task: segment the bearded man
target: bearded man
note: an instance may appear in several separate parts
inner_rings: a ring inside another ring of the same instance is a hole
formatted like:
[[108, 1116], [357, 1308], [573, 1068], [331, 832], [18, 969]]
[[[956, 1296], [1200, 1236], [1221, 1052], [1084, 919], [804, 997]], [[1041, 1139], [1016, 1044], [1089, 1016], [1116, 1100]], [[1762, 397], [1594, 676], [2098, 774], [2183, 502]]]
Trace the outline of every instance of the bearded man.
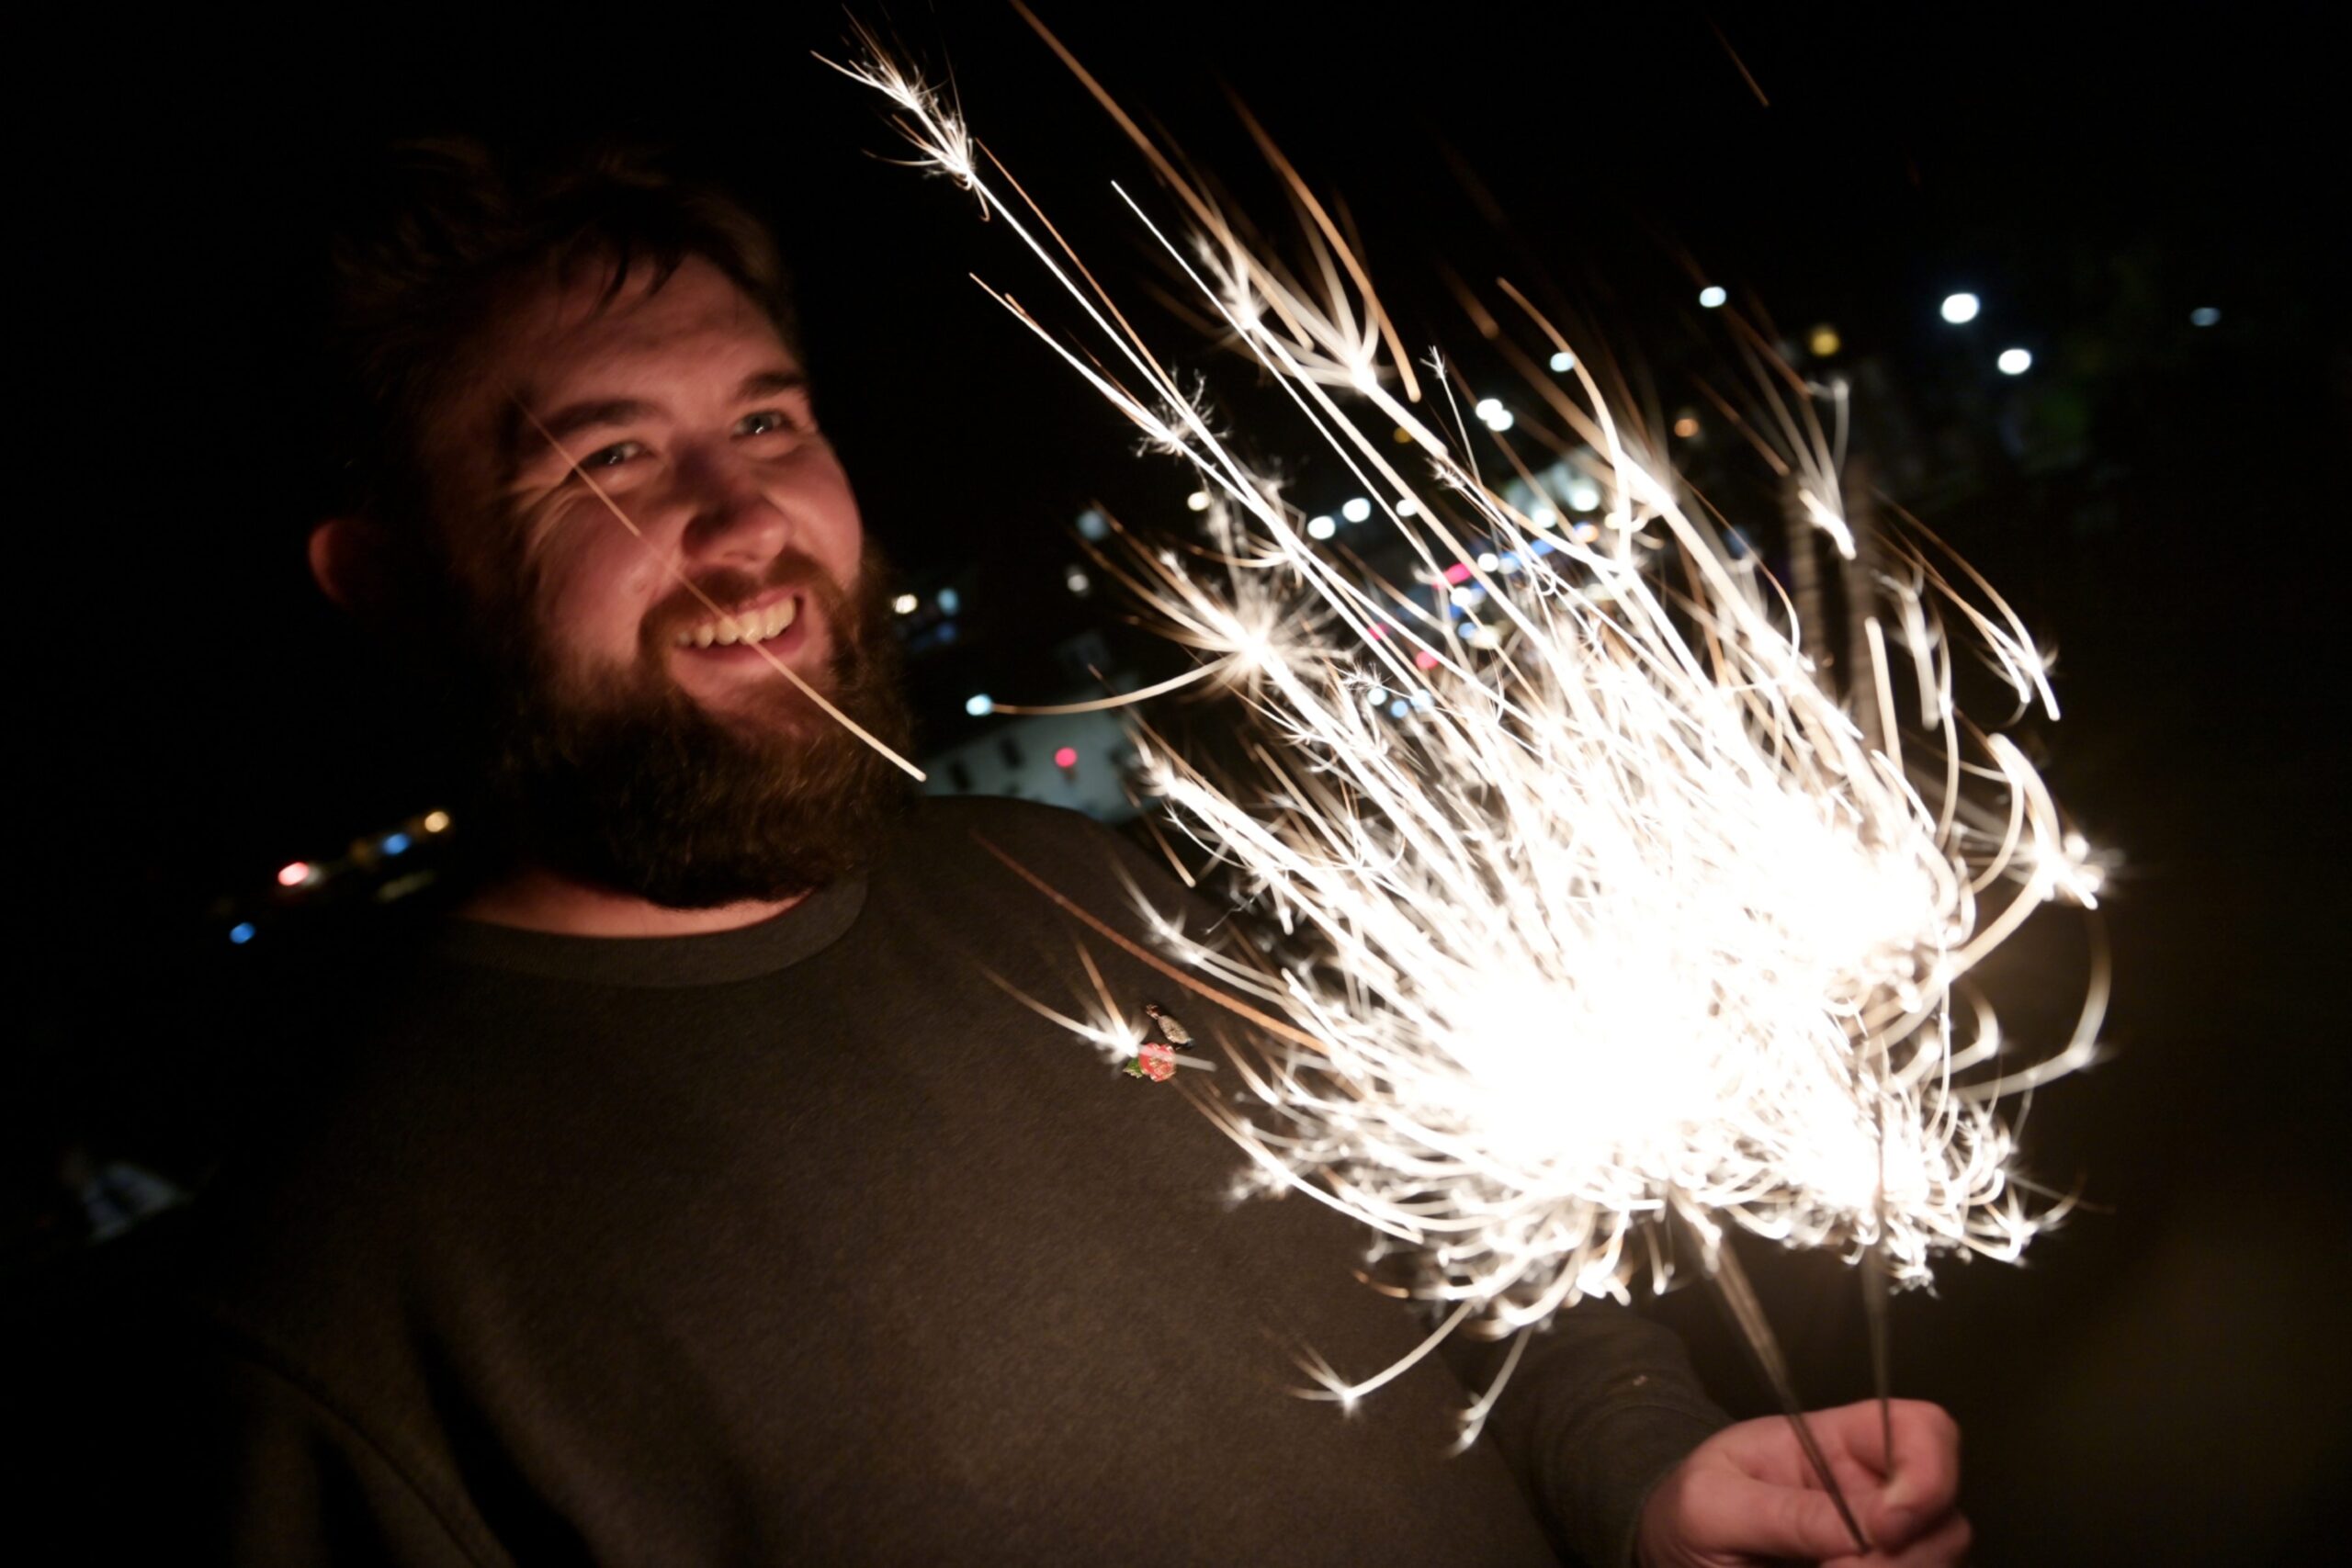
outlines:
[[[1076, 931], [982, 848], [981, 836], [1105, 916], [1143, 887], [1174, 916], [1182, 899], [1119, 839], [1077, 817], [1011, 802], [918, 802], [874, 745], [907, 745], [880, 566], [816, 413], [781, 267], [762, 229], [734, 202], [612, 162], [522, 183], [474, 147], [414, 152], [411, 196], [341, 266], [341, 337], [363, 417], [355, 504], [311, 534], [311, 564], [330, 598], [442, 673], [502, 810], [511, 859], [376, 996], [331, 1102], [211, 1194], [201, 1260], [174, 1289], [175, 1408], [190, 1423], [172, 1559], [275, 1563], [1951, 1563], [1965, 1550], [1952, 1427], [1933, 1406], [1899, 1404], [1891, 1464], [1872, 1405], [1815, 1416], [1875, 1550], [1860, 1558], [1780, 1420], [1730, 1424], [1696, 1387], [1679, 1345], [1629, 1312], [1579, 1308], [1536, 1338], [1479, 1443], [1445, 1456], [1462, 1385], [1431, 1358], [1353, 1419], [1289, 1393], [1301, 1340], [1343, 1367], [1377, 1369], [1415, 1347], [1427, 1325], [1351, 1277], [1362, 1240], [1319, 1204], [1231, 1201], [1233, 1150], [1181, 1097], [1123, 1077], [1040, 1024], [1007, 993], [1068, 995]], [[1104, 982], [1130, 1010], [1165, 979], [1103, 953]]]

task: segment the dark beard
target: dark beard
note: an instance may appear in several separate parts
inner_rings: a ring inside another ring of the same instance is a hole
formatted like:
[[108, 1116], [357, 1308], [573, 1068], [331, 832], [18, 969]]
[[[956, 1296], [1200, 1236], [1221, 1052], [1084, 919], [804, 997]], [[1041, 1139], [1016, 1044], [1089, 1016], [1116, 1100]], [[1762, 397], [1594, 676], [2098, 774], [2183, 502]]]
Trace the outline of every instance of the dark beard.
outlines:
[[[738, 725], [710, 716], [672, 683], [653, 655], [634, 672], [585, 687], [561, 671], [537, 637], [524, 636], [488, 651], [496, 672], [482, 686], [496, 706], [485, 716], [490, 784], [515, 850], [534, 862], [575, 879], [680, 909], [784, 899], [823, 886], [865, 865], [901, 814], [910, 792], [898, 768], [775, 676], [772, 712]], [[911, 726], [890, 624], [886, 565], [869, 549], [854, 598], [843, 594], [810, 565], [798, 578], [821, 605], [836, 648], [830, 683], [818, 683], [831, 702], [895, 750], [906, 753]], [[508, 626], [531, 624], [520, 604], [506, 609]]]

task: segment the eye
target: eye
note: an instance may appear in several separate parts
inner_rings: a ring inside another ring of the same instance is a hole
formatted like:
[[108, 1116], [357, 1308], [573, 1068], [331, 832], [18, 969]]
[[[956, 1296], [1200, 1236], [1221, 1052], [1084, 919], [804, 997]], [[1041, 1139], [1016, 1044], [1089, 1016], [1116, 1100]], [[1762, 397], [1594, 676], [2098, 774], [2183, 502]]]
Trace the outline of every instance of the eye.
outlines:
[[738, 422], [737, 432], [740, 435], [753, 436], [798, 428], [798, 422], [786, 412], [777, 410], [763, 410], [747, 415]]
[[616, 443], [587, 456], [581, 463], [581, 468], [588, 469], [608, 469], [623, 466], [640, 454], [643, 449], [639, 444], [632, 441]]

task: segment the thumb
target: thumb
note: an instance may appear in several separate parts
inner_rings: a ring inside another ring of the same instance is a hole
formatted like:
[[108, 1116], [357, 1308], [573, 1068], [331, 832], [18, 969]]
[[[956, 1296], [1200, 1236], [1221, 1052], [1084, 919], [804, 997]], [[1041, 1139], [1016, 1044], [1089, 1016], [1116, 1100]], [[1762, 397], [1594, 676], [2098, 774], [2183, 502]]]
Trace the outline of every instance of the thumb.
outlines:
[[1744, 1478], [1723, 1477], [1711, 1487], [1700, 1518], [1693, 1518], [1690, 1534], [1711, 1549], [1751, 1554], [1814, 1560], [1851, 1556], [1856, 1551], [1854, 1538], [1831, 1498], [1825, 1493]]

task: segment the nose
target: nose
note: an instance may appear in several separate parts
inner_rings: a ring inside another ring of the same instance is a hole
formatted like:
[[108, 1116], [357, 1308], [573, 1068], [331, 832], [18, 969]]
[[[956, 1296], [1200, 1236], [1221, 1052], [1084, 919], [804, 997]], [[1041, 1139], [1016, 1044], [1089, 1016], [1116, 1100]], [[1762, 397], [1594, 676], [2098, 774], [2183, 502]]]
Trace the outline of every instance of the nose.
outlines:
[[721, 457], [702, 459], [690, 465], [685, 475], [691, 510], [683, 551], [691, 559], [710, 564], [757, 567], [774, 558], [790, 543], [795, 530], [792, 517], [741, 468]]

